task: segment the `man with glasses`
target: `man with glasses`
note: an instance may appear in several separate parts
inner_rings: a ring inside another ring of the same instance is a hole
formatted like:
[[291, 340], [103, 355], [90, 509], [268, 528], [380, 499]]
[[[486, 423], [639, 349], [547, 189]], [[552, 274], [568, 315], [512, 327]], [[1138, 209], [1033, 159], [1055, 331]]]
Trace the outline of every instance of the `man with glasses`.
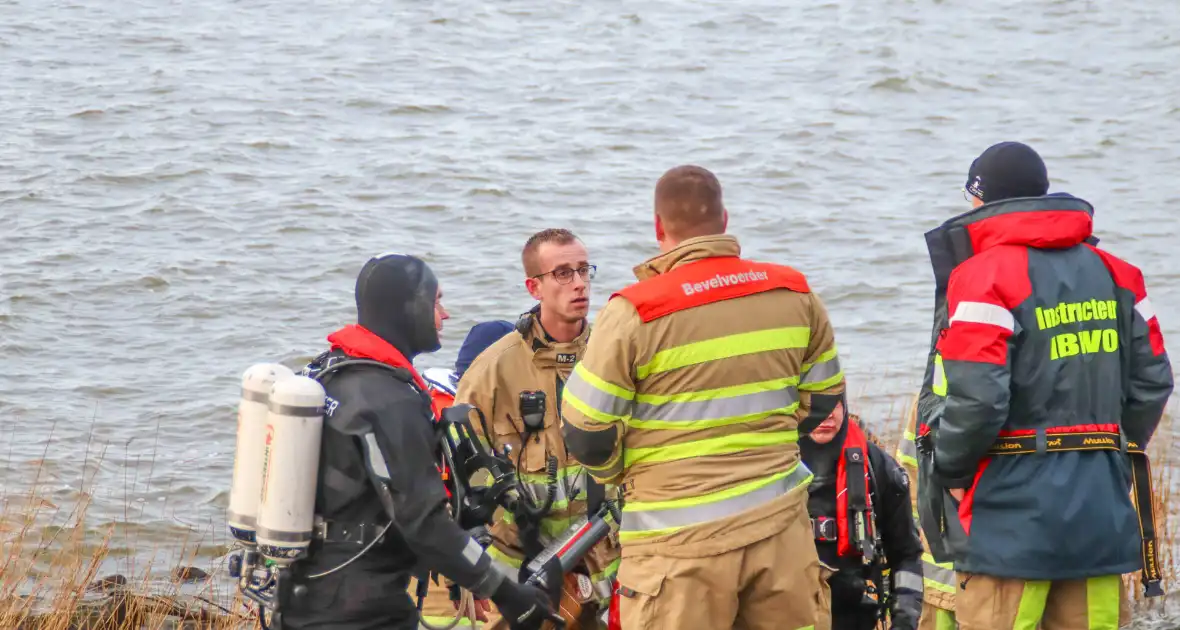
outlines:
[[[591, 283], [597, 267], [590, 264], [586, 246], [568, 229], [546, 229], [531, 236], [522, 251], [525, 286], [537, 303], [516, 322], [515, 329], [477, 356], [460, 382], [455, 403], [472, 405], [480, 413], [472, 416], [472, 426], [498, 451], [509, 447], [523, 496], [529, 500], [524, 513], [504, 513], [491, 529], [492, 544], [487, 551], [506, 573], [527, 579], [521, 568], [590, 511], [598, 510], [607, 490], [593, 481], [581, 465], [569, 458], [561, 432], [559, 413], [566, 380], [585, 349], [590, 330], [587, 319]], [[580, 581], [581, 597], [589, 615], [608, 602], [619, 556], [618, 547], [612, 540], [605, 540], [589, 554]]]

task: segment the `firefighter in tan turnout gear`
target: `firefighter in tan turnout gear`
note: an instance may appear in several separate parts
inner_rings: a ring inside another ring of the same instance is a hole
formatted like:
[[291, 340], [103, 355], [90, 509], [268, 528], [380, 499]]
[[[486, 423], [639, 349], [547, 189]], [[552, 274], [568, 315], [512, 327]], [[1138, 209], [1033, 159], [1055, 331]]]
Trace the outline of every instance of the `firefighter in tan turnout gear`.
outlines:
[[813, 477], [799, 457], [798, 435], [831, 414], [845, 387], [826, 310], [802, 274], [788, 267], [743, 260], [736, 238], [724, 234], [727, 222], [720, 185], [713, 173], [696, 166], [680, 166], [665, 173], [655, 187], [655, 231], [662, 253], [635, 268], [639, 282], [613, 295], [599, 315], [586, 353], [568, 381], [562, 407], [563, 431], [570, 453], [602, 481], [620, 483], [624, 497], [620, 538], [623, 550], [617, 588], [622, 626], [627, 629], [736, 628], [787, 630], [830, 627], [829, 590], [823, 580], [807, 512], [808, 486]]
[[[590, 283], [596, 273], [583, 243], [566, 229], [546, 229], [532, 236], [523, 247], [522, 258], [528, 292], [539, 303], [519, 320], [514, 331], [499, 340], [478, 356], [460, 382], [455, 402], [469, 404], [482, 413], [482, 421], [473, 410], [472, 426], [499, 451], [507, 446], [520, 483], [532, 505], [523, 517], [501, 510], [501, 519], [490, 528], [493, 541], [487, 552], [507, 574], [527, 579], [520, 569], [591, 510], [596, 510], [610, 489], [594, 482], [583, 466], [570, 459], [557, 419], [567, 378], [585, 348], [590, 331], [586, 317], [589, 307]], [[605, 611], [620, 556], [617, 542], [608, 537], [589, 553], [580, 587], [591, 616], [595, 606]]]

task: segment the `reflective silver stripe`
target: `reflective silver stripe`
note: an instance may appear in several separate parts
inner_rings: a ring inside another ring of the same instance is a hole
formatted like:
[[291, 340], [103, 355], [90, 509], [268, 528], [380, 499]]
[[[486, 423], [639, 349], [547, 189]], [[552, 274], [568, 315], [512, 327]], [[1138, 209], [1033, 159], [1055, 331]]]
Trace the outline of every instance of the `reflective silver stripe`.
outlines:
[[313, 417], [322, 416], [324, 412], [324, 406], [311, 407], [279, 404], [272, 401], [268, 406], [269, 411], [276, 414], [297, 417]]
[[740, 495], [712, 502], [703, 502], [699, 504], [663, 509], [628, 511], [625, 505], [622, 517], [621, 529], [630, 532], [638, 532], [683, 527], [716, 520], [732, 516], [766, 503], [779, 497], [802, 484], [810, 477], [811, 472], [800, 460], [789, 474], [762, 487]]
[[798, 393], [795, 387], [789, 386], [781, 389], [707, 400], [659, 403], [637, 403], [632, 413], [632, 419], [639, 420], [688, 421], [718, 419], [765, 413], [790, 406], [798, 402]]
[[479, 561], [484, 556], [484, 549], [473, 539], [469, 539], [462, 552], [463, 557], [472, 567], [477, 566]]
[[619, 397], [599, 389], [590, 384], [580, 375], [578, 370], [574, 370], [564, 386], [565, 392], [571, 394], [580, 401], [599, 412], [613, 416], [626, 416], [633, 401]]
[[813, 365], [802, 378], [800, 384], [803, 385], [821, 382], [835, 377], [841, 373], [841, 367], [838, 356], [835, 356], [827, 361]]
[[1134, 308], [1146, 322], [1157, 316], [1148, 297], [1145, 296], [1142, 300], [1135, 304]]
[[308, 531], [302, 532], [293, 532], [278, 530], [273, 530], [260, 527], [257, 531], [257, 537], [259, 540], [264, 539], [286, 543], [297, 543], [308, 542], [312, 540], [312, 532]]
[[941, 567], [923, 558], [923, 580], [926, 585], [940, 591], [952, 593], [956, 592], [956, 587], [957, 581], [953, 570]]
[[1015, 322], [1012, 312], [1001, 306], [984, 302], [971, 302], [965, 301], [959, 303], [949, 322], [952, 326], [956, 321], [995, 325], [1014, 332]]
[[922, 577], [915, 573], [910, 571], [899, 571], [893, 575], [893, 583], [895, 588], [900, 589], [907, 589], [920, 593], [923, 589], [923, 581]]
[[[554, 503], [575, 499], [584, 489], [585, 472], [558, 478], [554, 494]], [[541, 482], [527, 482], [523, 484], [534, 501], [542, 501], [548, 494], [548, 484]]]
[[390, 474], [382, 453], [377, 443], [374, 433], [370, 432], [364, 435], [365, 449], [369, 465], [374, 474], [384, 479], [390, 479]]
[[241, 398], [248, 401], [266, 403], [269, 401], [269, 392], [261, 392], [249, 390], [243, 387], [242, 391]]

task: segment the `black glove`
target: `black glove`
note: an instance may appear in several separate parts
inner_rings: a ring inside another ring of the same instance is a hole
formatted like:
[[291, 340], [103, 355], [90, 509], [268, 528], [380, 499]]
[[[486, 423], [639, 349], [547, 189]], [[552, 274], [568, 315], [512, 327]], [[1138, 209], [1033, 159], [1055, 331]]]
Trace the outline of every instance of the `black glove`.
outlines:
[[509, 579], [505, 579], [492, 595], [491, 599], [496, 605], [512, 630], [539, 630], [544, 621], [553, 618], [549, 594], [537, 587], [529, 584], [519, 584]]

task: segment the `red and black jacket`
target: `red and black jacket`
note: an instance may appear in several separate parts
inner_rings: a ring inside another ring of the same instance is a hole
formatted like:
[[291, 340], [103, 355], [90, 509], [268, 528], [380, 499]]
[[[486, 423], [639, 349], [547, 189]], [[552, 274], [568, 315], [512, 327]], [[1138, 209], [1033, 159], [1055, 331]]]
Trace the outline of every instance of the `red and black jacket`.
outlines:
[[[933, 341], [919, 416], [931, 432], [932, 458], [920, 457], [921, 478], [936, 482], [920, 488], [924, 509], [944, 499], [945, 542], [924, 514], [923, 526], [937, 558], [953, 557], [956, 570], [1025, 579], [1068, 579], [1133, 572], [1141, 567], [1139, 522], [1129, 496], [1131, 473], [1128, 457], [1119, 451], [1051, 451], [1043, 447], [1057, 435], [1099, 432], [1145, 447], [1154, 432], [1174, 383], [1160, 328], [1138, 269], [1090, 243], [1093, 208], [1085, 201], [1070, 197], [1051, 196], [994, 201], [953, 219], [926, 235], [937, 280]], [[1003, 438], [1024, 436], [1037, 446], [1033, 454], [999, 458], [990, 453]], [[966, 489], [964, 500], [956, 505], [945, 494], [932, 498], [933, 486]]]

